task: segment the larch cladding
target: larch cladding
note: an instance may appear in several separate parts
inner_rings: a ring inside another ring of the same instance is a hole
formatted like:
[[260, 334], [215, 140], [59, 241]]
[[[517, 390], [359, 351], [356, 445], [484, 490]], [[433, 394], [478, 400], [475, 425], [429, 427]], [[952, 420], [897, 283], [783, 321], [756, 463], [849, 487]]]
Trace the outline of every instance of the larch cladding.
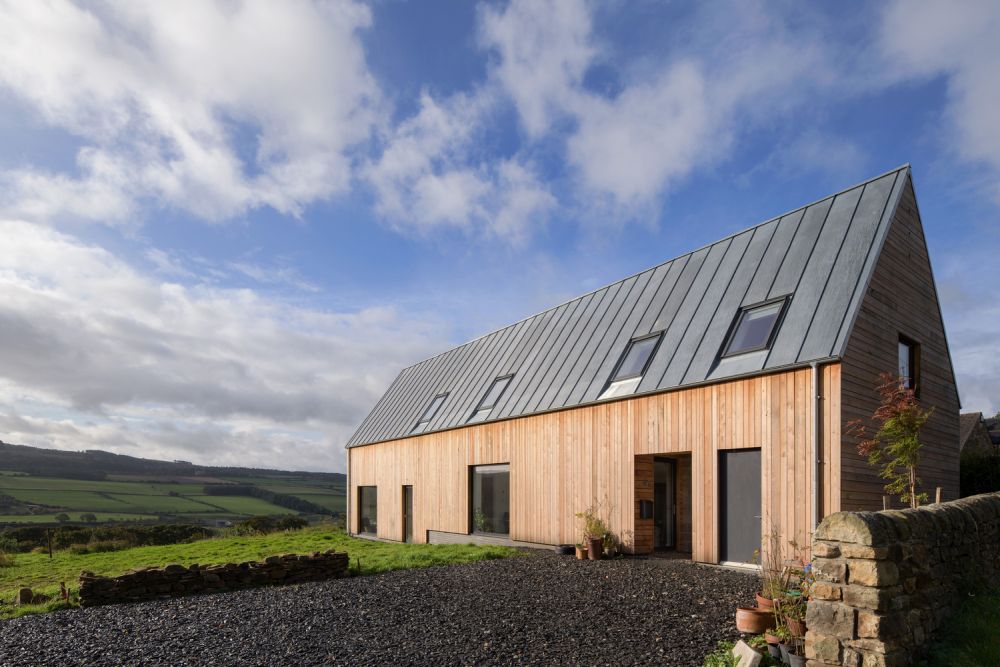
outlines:
[[968, 591], [981, 590], [1000, 576], [1000, 492], [912, 509], [877, 512], [842, 512], [826, 517], [817, 530], [812, 562], [816, 577], [807, 613], [806, 653], [809, 667], [901, 667], [914, 663], [928, 645], [932, 635], [968, 596]]
[[[510, 463], [510, 539], [541, 544], [572, 544], [580, 539], [580, 525], [574, 514], [596, 504], [604, 508], [612, 531], [629, 547], [645, 548], [653, 536], [637, 535], [637, 470], [638, 458], [658, 454], [690, 454], [690, 514], [692, 559], [703, 562], [718, 562], [718, 454], [726, 449], [762, 448], [762, 525], [776, 524], [784, 535], [808, 545], [812, 530], [812, 370], [802, 369], [643, 396], [356, 447], [349, 450], [350, 498], [356, 499], [358, 486], [377, 485], [378, 538], [402, 539], [402, 486], [413, 485], [414, 538], [425, 543], [428, 530], [465, 534], [469, 532], [469, 466]], [[833, 362], [820, 368], [821, 516], [840, 510], [840, 365]], [[350, 528], [358, 529], [357, 502], [351, 502]]]
[[[908, 184], [905, 188], [859, 313], [841, 365], [842, 416], [845, 426], [852, 420], [870, 417], [879, 403], [875, 389], [881, 372], [896, 373], [898, 358], [897, 346], [901, 334], [919, 344], [919, 399], [924, 406], [933, 407], [935, 411], [922, 432], [922, 464], [919, 469], [923, 489], [933, 501], [935, 487], [942, 487], [943, 501], [959, 498], [959, 402], [928, 254], [912, 186]], [[882, 510], [883, 481], [876, 470], [857, 452], [855, 440], [845, 436], [841, 456], [843, 463], [840, 504], [843, 510]]]

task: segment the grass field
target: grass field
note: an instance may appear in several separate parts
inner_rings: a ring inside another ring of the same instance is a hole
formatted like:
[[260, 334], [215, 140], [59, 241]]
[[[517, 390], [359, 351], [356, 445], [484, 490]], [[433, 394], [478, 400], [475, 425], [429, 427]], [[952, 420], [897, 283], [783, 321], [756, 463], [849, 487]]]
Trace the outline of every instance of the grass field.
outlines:
[[18, 587], [24, 586], [50, 594], [58, 592], [60, 582], [65, 582], [71, 591], [75, 590], [80, 572], [86, 570], [105, 575], [116, 575], [135, 568], [176, 563], [187, 565], [198, 563], [204, 565], [259, 560], [271, 555], [290, 553], [307, 553], [332, 549], [348, 552], [352, 569], [357, 573], [367, 575], [391, 570], [454, 564], [519, 555], [517, 550], [505, 547], [484, 547], [469, 545], [425, 545], [388, 543], [352, 538], [339, 530], [322, 526], [298, 531], [277, 533], [262, 536], [215, 538], [191, 543], [165, 546], [141, 547], [114, 552], [78, 555], [65, 551], [57, 552], [52, 560], [45, 554], [16, 554], [14, 567], [0, 568], [0, 618], [15, 614], [9, 603]]
[[980, 667], [990, 665], [1000, 665], [1000, 593], [975, 596], [967, 600], [957, 614], [952, 615], [942, 632], [939, 640], [932, 648], [925, 664], [929, 667], [937, 665], [947, 665], [951, 667]]
[[[65, 511], [75, 522], [81, 513], [95, 513], [99, 520], [155, 519], [159, 515], [169, 515], [178, 519], [234, 519], [255, 515], [276, 515], [296, 513], [291, 510], [251, 496], [206, 496], [202, 484], [144, 481], [93, 481], [22, 475], [0, 474], [0, 495], [10, 496], [24, 505], [42, 506], [36, 514], [18, 513], [21, 509], [9, 510], [0, 515], [0, 523], [40, 523], [54, 521], [55, 515]], [[344, 485], [286, 478], [262, 478], [233, 478], [229, 481], [245, 484], [251, 484], [280, 493], [295, 495], [332, 511], [345, 511]]]

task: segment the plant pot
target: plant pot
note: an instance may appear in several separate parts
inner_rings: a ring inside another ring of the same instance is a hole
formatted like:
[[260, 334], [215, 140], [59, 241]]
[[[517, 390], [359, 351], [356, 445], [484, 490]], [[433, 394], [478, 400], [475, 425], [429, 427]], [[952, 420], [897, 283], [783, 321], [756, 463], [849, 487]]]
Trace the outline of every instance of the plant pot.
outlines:
[[757, 606], [759, 608], [770, 610], [773, 610], [774, 606], [774, 600], [763, 596], [758, 591], [755, 595]]
[[790, 619], [786, 618], [786, 625], [788, 626], [789, 630], [794, 637], [804, 637], [807, 629], [805, 622], [801, 620]]
[[793, 653], [788, 653], [788, 664], [792, 667], [805, 667], [806, 661], [804, 656], [797, 655]]
[[779, 644], [775, 643], [768, 643], [767, 648], [769, 655], [776, 660], [780, 660], [781, 656], [781, 649]]
[[789, 660], [788, 643], [782, 643], [778, 645], [780, 649], [781, 660], [783, 664], [789, 664]]
[[739, 632], [750, 634], [761, 634], [765, 631], [775, 627], [775, 619], [772, 611], [759, 608], [750, 608], [738, 607], [736, 610], [736, 627]]
[[603, 553], [603, 538], [598, 537], [596, 538], [588, 538], [587, 542], [588, 550], [588, 558], [591, 560], [600, 560]]
[[764, 634], [765, 641], [770, 645], [774, 645], [776, 646], [782, 642], [778, 637], [773, 634], [768, 630]]
[[575, 555], [577, 560], [586, 560], [588, 557], [588, 549], [580, 546], [575, 546]]

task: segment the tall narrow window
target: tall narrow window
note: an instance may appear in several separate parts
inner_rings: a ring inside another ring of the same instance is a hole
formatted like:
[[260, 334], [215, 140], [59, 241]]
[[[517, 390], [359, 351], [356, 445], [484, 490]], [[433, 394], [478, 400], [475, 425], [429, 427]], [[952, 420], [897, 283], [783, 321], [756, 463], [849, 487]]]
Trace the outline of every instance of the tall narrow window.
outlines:
[[898, 375], [906, 387], [911, 389], [917, 394], [919, 390], [919, 344], [901, 335], [898, 341]]
[[662, 336], [662, 331], [654, 334], [631, 340], [616, 367], [599, 399], [606, 399], [633, 393], [640, 383], [658, 346]]
[[428, 428], [431, 421], [435, 416], [448, 395], [446, 392], [435, 396], [424, 412], [410, 433], [422, 433]]
[[377, 487], [373, 486], [360, 486], [358, 491], [359, 524], [358, 533], [375, 535], [377, 532]]
[[509, 464], [473, 466], [470, 471], [471, 481], [471, 504], [470, 508], [471, 532], [508, 535], [510, 530]]
[[767, 349], [771, 346], [786, 303], [787, 297], [767, 303], [741, 309], [737, 316], [737, 321], [727, 342], [723, 356], [732, 356]]
[[474, 412], [467, 422], [471, 423], [479, 422], [485, 420], [496, 405], [513, 377], [513, 375], [500, 377], [495, 379]]

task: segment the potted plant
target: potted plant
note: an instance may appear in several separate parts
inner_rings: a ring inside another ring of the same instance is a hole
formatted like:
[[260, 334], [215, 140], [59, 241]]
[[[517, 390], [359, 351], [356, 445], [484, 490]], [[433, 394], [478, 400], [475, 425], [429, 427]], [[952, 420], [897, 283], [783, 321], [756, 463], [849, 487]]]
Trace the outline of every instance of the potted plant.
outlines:
[[587, 547], [579, 543], [575, 545], [575, 554], [577, 560], [586, 560], [588, 557], [588, 552]]
[[771, 630], [767, 630], [763, 635], [769, 655], [773, 658], [780, 659], [781, 653], [780, 645], [781, 641]]
[[602, 557], [605, 535], [609, 532], [605, 523], [597, 514], [595, 508], [592, 507], [575, 515], [583, 522], [583, 545], [587, 547], [587, 555], [590, 560], [598, 560]]
[[765, 609], [773, 609], [775, 602], [788, 589], [791, 573], [782, 560], [782, 543], [779, 527], [772, 523], [771, 530], [765, 537], [765, 542], [754, 552], [754, 559], [760, 568], [761, 588], [755, 595], [757, 607]]
[[773, 630], [773, 634], [779, 641], [779, 648], [780, 658], [784, 664], [788, 662], [788, 646], [792, 639], [791, 635], [786, 625], [779, 625]]
[[618, 554], [618, 548], [617, 541], [614, 535], [610, 532], [605, 534], [602, 545], [603, 545], [603, 552], [606, 557], [613, 558]]
[[804, 655], [804, 645], [802, 640], [794, 640], [787, 644], [786, 661], [791, 667], [805, 667], [806, 663]]

